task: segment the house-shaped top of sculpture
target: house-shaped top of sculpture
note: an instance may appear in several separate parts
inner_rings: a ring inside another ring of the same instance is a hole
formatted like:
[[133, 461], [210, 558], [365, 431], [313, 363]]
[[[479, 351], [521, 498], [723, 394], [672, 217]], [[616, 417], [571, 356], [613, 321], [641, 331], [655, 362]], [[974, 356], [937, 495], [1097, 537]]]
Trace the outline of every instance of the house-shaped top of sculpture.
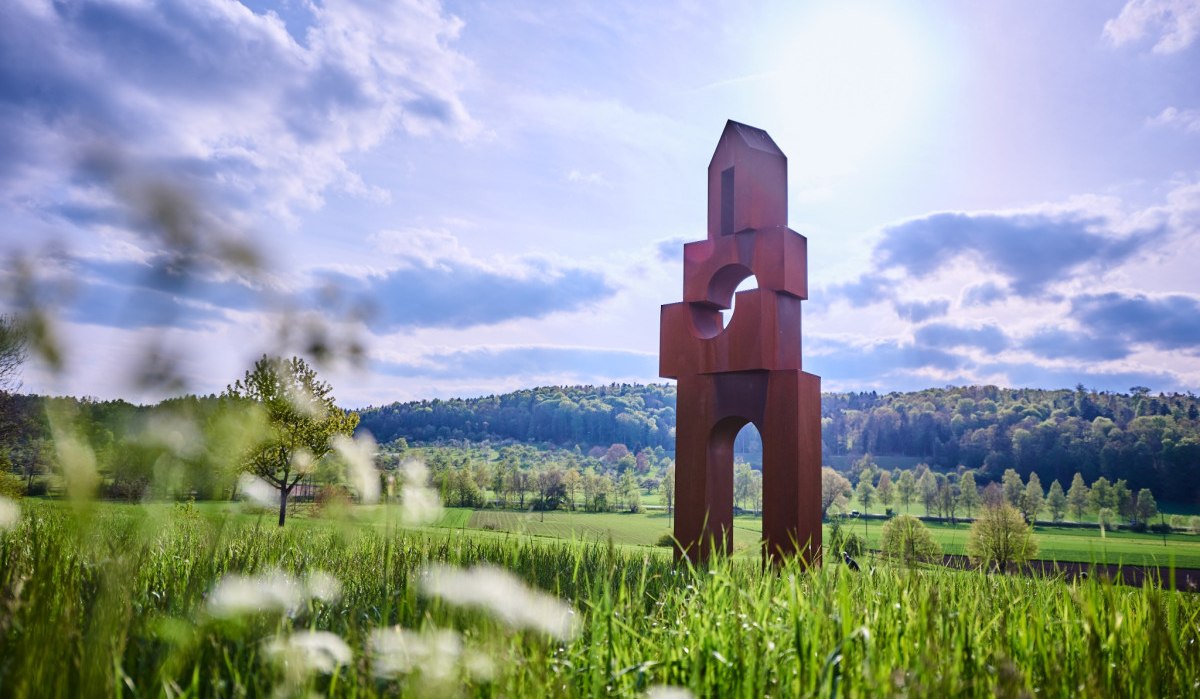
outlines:
[[748, 230], [787, 226], [787, 158], [765, 131], [729, 119], [721, 136], [708, 169], [708, 236], [710, 240]]

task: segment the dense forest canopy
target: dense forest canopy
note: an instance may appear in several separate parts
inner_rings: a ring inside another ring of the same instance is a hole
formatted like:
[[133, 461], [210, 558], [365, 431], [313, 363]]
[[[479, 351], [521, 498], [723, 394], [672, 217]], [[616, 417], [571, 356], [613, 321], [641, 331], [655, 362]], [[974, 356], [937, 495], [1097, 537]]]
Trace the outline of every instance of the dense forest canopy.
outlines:
[[[1147, 487], [1172, 502], [1200, 502], [1200, 398], [1191, 394], [1155, 394], [1139, 386], [1126, 393], [1093, 392], [1078, 386], [1075, 390], [1005, 389], [990, 386], [936, 388], [904, 393], [829, 393], [822, 395], [823, 449], [827, 463], [840, 466], [868, 453], [877, 459], [905, 457], [943, 471], [970, 469], [981, 483], [998, 480], [1009, 467], [1025, 478], [1036, 472], [1043, 483], [1069, 483], [1077, 471], [1090, 483], [1103, 476], [1112, 482], [1123, 478], [1134, 491]], [[480, 398], [418, 401], [362, 409], [359, 429], [371, 432], [382, 444], [401, 438], [412, 444], [464, 441], [517, 442], [584, 450], [621, 444], [634, 454], [647, 448], [670, 455], [674, 445], [676, 395], [674, 385], [613, 384], [606, 386], [551, 386]], [[214, 397], [173, 399], [153, 408], [117, 401], [4, 395], [0, 413], [3, 426], [0, 460], [8, 471], [26, 476], [47, 472], [51, 458], [49, 413], [69, 412], [102, 461], [137, 459], [138, 468], [123, 470], [147, 479], [157, 455], [130, 450], [128, 434], [144, 429], [149, 411], [161, 409], [199, 415], [203, 425], [220, 401]], [[740, 435], [737, 453], [753, 455], [762, 450], [752, 429]]]

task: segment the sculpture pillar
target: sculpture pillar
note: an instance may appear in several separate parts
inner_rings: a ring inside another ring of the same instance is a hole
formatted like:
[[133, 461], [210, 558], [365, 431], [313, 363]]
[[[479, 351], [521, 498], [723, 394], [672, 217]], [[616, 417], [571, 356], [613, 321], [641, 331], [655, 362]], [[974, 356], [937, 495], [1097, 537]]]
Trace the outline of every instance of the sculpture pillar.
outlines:
[[[787, 159], [764, 130], [728, 121], [709, 166], [708, 239], [684, 245], [684, 302], [662, 305], [660, 333], [660, 376], [677, 380], [676, 489], [675, 536], [681, 546], [677, 553], [698, 562], [708, 559], [715, 550], [732, 552], [733, 494], [733, 441], [747, 421], [757, 426], [763, 442], [763, 558], [775, 561], [797, 554], [807, 563], [816, 561], [821, 541], [820, 496], [821, 439], [820, 428], [820, 377], [801, 371], [801, 301], [807, 298], [807, 239], [787, 227]], [[736, 286], [753, 274], [759, 288], [737, 293], [735, 312], [725, 328], [720, 311], [731, 307]]]

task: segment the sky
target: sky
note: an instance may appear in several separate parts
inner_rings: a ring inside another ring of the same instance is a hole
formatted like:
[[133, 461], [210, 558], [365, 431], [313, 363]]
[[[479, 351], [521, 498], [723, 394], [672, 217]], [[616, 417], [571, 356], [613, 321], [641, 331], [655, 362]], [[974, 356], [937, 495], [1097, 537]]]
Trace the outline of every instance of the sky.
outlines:
[[40, 309], [61, 352], [59, 363], [35, 355], [23, 371], [23, 391], [149, 402], [178, 392], [219, 393], [264, 353], [308, 353], [342, 404], [354, 407], [436, 397], [475, 396], [543, 385], [658, 381], [659, 307], [682, 298], [682, 243], [705, 238], [707, 165], [727, 118], [765, 129], [789, 158], [789, 226], [809, 239], [810, 297], [804, 304], [804, 366], [830, 390], [911, 390], [949, 385], [1200, 391], [1200, 0], [952, 2], [539, 2], [128, 0], [8, 0], [0, 11], [0, 309], [17, 315]]

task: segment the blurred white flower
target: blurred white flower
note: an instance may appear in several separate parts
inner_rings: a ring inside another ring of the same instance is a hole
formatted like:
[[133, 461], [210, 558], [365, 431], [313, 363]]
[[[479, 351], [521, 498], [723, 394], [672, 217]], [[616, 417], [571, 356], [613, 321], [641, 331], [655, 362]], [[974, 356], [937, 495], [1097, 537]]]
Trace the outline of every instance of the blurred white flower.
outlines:
[[420, 670], [425, 678], [435, 681], [442, 681], [450, 678], [462, 652], [462, 639], [456, 631], [435, 629], [418, 632], [398, 627], [372, 630], [369, 643], [373, 673], [379, 677], [392, 677]]
[[424, 594], [439, 597], [452, 604], [485, 609], [513, 627], [534, 629], [563, 640], [573, 638], [578, 631], [578, 616], [573, 608], [558, 598], [529, 587], [509, 572], [492, 566], [478, 566], [467, 571], [446, 566], [434, 566], [427, 570], [420, 580], [420, 588]]
[[311, 472], [316, 463], [312, 453], [308, 450], [304, 448], [299, 448], [292, 453], [290, 461], [292, 469], [297, 473], [302, 474]]
[[271, 571], [257, 576], [227, 575], [214, 587], [208, 598], [208, 612], [214, 616], [225, 618], [260, 612], [281, 612], [293, 616], [310, 598], [326, 602], [336, 602], [341, 596], [341, 584], [335, 577], [322, 571], [313, 571], [303, 580], [282, 571]]
[[8, 530], [15, 527], [20, 519], [20, 507], [16, 501], [0, 496], [0, 531]]
[[408, 459], [399, 467], [403, 475], [402, 504], [402, 520], [406, 525], [415, 526], [432, 523], [441, 516], [441, 502], [436, 490], [428, 486], [428, 472], [426, 466], [420, 460]]
[[58, 462], [65, 481], [68, 495], [72, 500], [84, 500], [93, 497], [101, 479], [97, 469], [95, 455], [90, 445], [71, 431], [57, 429], [53, 429], [52, 434]]
[[320, 419], [324, 417], [325, 413], [324, 405], [303, 385], [292, 385], [287, 388], [286, 398], [290, 406], [304, 417]]
[[261, 612], [281, 612], [292, 615], [301, 607], [307, 598], [306, 586], [294, 577], [279, 571], [275, 571], [258, 576], [227, 575], [215, 586], [208, 599], [208, 610], [213, 616], [226, 618], [246, 614]]
[[646, 699], [694, 699], [694, 694], [689, 690], [683, 687], [663, 685], [657, 685], [649, 688], [646, 693]]
[[243, 473], [239, 479], [239, 495], [263, 507], [279, 507], [279, 491], [273, 485], [258, 477], [248, 473]]
[[344, 435], [336, 435], [331, 443], [339, 455], [347, 462], [351, 482], [358, 493], [362, 504], [376, 504], [380, 497], [380, 480], [375, 464], [377, 449], [376, 442], [370, 434], [363, 433], [352, 439]]
[[203, 439], [194, 420], [176, 416], [154, 414], [147, 418], [144, 429], [144, 440], [147, 444], [164, 447], [177, 457], [190, 458], [200, 452], [204, 444]]
[[314, 571], [309, 574], [306, 581], [306, 592], [309, 597], [328, 603], [336, 602], [340, 599], [342, 590], [341, 583], [333, 576], [322, 571]]
[[327, 674], [331, 673], [338, 667], [351, 663], [352, 653], [349, 647], [341, 637], [328, 631], [300, 631], [285, 637], [276, 637], [268, 643], [265, 650], [268, 656], [277, 661], [288, 665], [290, 670], [298, 670], [306, 674], [312, 672]]
[[468, 673], [474, 680], [482, 682], [491, 682], [495, 677], [496, 671], [495, 662], [490, 656], [483, 652], [478, 650], [469, 650], [463, 654], [463, 664]]

